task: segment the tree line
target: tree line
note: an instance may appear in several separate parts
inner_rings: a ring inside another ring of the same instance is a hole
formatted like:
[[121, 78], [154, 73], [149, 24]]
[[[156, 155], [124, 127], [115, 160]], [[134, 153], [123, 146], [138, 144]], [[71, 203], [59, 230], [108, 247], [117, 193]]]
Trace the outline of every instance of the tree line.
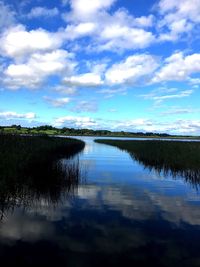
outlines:
[[[177, 135], [171, 135], [167, 133], [149, 132], [140, 132], [142, 131], [136, 132], [119, 131], [101, 130], [96, 130], [84, 128], [78, 128], [80, 129], [74, 128], [69, 128], [67, 127], [59, 128], [49, 125], [43, 125], [35, 127], [23, 127], [20, 125], [13, 125], [9, 126], [0, 126], [0, 133], [4, 133], [4, 134], [8, 133], [15, 134], [42, 134], [53, 135], [82, 136], [108, 136], [129, 137], [159, 137], [163, 138], [172, 137], [176, 138], [181, 136]], [[192, 137], [190, 136], [182, 136], [185, 137]]]

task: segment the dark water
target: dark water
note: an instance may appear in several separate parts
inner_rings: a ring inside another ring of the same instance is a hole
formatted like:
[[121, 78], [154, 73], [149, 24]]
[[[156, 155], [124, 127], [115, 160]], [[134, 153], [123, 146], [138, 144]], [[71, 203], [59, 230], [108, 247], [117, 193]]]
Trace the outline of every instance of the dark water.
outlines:
[[155, 170], [150, 171], [132, 159], [129, 154], [113, 147], [95, 143], [92, 138], [82, 138], [87, 142], [84, 152], [79, 155], [79, 162], [82, 174], [82, 178], [80, 184], [64, 190], [57, 201], [51, 201], [51, 198], [35, 197], [31, 195], [27, 206], [16, 200], [11, 209], [5, 210], [0, 225], [0, 255], [2, 266], [14, 266], [18, 264], [26, 266], [115, 266], [150, 266], [175, 266], [179, 264], [183, 266], [200, 266], [200, 193], [197, 186], [188, 182], [182, 177], [173, 178], [162, 173], [158, 174]]

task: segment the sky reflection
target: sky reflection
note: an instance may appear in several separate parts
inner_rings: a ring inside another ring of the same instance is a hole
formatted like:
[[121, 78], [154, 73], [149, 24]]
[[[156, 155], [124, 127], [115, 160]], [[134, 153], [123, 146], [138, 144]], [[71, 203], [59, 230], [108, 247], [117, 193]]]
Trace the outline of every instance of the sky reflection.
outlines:
[[[131, 264], [147, 264], [150, 260], [156, 266], [173, 266], [180, 263], [184, 266], [197, 266], [200, 261], [199, 253], [200, 223], [199, 207], [200, 199], [199, 193], [180, 178], [175, 180], [169, 176], [165, 177], [154, 171], [150, 171], [132, 160], [128, 154], [106, 145], [107, 153], [104, 146], [91, 143], [92, 149], [84, 151], [80, 156], [79, 161], [83, 169], [87, 169], [85, 180], [79, 183], [71, 198], [66, 197], [64, 193], [56, 205], [43, 199], [33, 202], [28, 210], [19, 205], [13, 211], [8, 214], [0, 226], [0, 251], [4, 251], [2, 261], [4, 262], [6, 253], [12, 249], [20, 255], [23, 246], [27, 246], [27, 253], [33, 261], [38, 264], [42, 261], [46, 264], [54, 262], [71, 266], [102, 266], [104, 260], [108, 261], [111, 266], [120, 266], [127, 261]], [[42, 247], [45, 251], [42, 257], [38, 251], [38, 247]], [[36, 256], [32, 259], [33, 251]]]

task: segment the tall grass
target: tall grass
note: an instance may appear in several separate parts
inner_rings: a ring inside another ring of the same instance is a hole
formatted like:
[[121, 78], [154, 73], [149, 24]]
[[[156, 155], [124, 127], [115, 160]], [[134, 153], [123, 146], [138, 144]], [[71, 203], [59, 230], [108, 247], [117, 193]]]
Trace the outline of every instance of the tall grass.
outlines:
[[186, 180], [194, 185], [200, 185], [200, 142], [190, 142], [151, 140], [138, 141], [134, 140], [106, 140], [108, 139], [98, 140], [98, 139], [94, 142], [115, 146], [130, 153], [131, 157], [150, 169], [154, 169], [160, 173], [162, 170], [166, 174], [170, 174], [174, 177], [183, 176]]
[[80, 179], [80, 169], [78, 161], [68, 164], [62, 164], [59, 159], [64, 158], [70, 158], [83, 149], [85, 144], [79, 140], [68, 138], [57, 138], [45, 136], [27, 136], [5, 135], [0, 135], [0, 207], [1, 217], [3, 217], [6, 211], [14, 208], [16, 205], [23, 204], [23, 206], [29, 206], [33, 201], [43, 199], [50, 202], [56, 203], [63, 192], [73, 192], [74, 188], [77, 187]]

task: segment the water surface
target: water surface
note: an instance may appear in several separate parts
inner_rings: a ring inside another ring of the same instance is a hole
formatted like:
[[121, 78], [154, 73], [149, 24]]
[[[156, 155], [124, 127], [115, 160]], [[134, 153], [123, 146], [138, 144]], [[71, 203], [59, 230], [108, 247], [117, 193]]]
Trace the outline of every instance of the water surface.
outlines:
[[3, 266], [7, 266], [19, 264], [27, 266], [48, 266], [52, 265], [61, 266], [137, 266], [153, 264], [153, 266], [174, 266], [179, 263], [183, 266], [200, 266], [200, 195], [198, 191], [198, 185], [191, 184], [182, 177], [174, 178], [168, 174], [158, 173], [154, 170], [150, 171], [131, 158], [129, 154], [111, 146], [94, 143], [92, 137], [82, 137], [86, 144], [84, 151], [79, 155], [79, 162], [83, 178], [78, 186], [62, 191], [58, 200], [53, 202], [49, 199], [35, 198], [27, 206], [19, 202], [10, 210], [5, 211], [0, 226], [0, 253]]

